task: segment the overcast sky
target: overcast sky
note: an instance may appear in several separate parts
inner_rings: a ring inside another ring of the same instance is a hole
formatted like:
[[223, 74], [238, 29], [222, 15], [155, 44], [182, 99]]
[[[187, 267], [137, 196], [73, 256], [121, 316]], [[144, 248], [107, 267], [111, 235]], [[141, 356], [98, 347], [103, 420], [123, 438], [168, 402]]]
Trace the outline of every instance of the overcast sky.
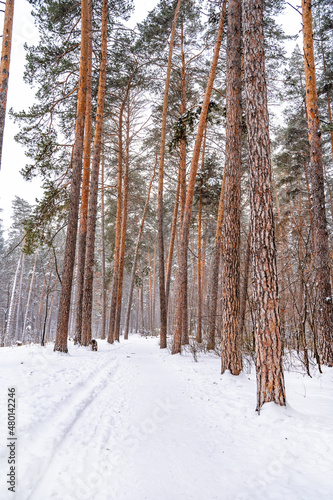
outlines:
[[[23, 148], [13, 140], [18, 128], [7, 115], [4, 135], [2, 165], [0, 175], [0, 208], [4, 209], [0, 215], [7, 230], [11, 223], [11, 205], [15, 195], [25, 199], [30, 203], [34, 203], [36, 197], [42, 195], [38, 180], [27, 182], [23, 180], [20, 171], [27, 162]], [[17, 111], [28, 108], [33, 102], [34, 90], [23, 83], [23, 75], [25, 59], [24, 43], [33, 44], [38, 43], [38, 35], [30, 12], [32, 8], [26, 0], [15, 0], [12, 52], [11, 58], [7, 107], [7, 112], [12, 107]], [[300, 16], [288, 5], [286, 13], [281, 19], [286, 31], [291, 34], [295, 34], [301, 29]], [[145, 18], [146, 14], [157, 4], [159, 0], [135, 0], [136, 9], [130, 22], [133, 26], [138, 22]], [[0, 13], [0, 27], [3, 22], [3, 14]], [[296, 5], [297, 1], [293, 0], [289, 3]], [[291, 44], [290, 51], [294, 47], [295, 43]]]

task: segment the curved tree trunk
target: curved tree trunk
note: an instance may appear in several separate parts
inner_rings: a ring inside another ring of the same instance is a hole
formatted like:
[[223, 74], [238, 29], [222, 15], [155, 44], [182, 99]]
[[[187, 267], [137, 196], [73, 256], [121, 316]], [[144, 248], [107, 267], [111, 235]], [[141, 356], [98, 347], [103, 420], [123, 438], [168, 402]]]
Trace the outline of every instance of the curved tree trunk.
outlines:
[[280, 405], [286, 404], [282, 363], [282, 348], [280, 332], [280, 320], [278, 306], [278, 291], [275, 238], [272, 191], [272, 169], [270, 159], [269, 121], [267, 105], [267, 91], [265, 73], [265, 67], [262, 0], [243, 0], [243, 26], [246, 110], [247, 134], [249, 158], [251, 219], [251, 236], [253, 271], [253, 293], [255, 308], [255, 326], [257, 385], [257, 410], [259, 411], [263, 404], [272, 401]]
[[222, 237], [223, 241], [222, 280], [222, 327], [221, 370], [223, 374], [227, 369], [234, 375], [238, 375], [242, 369], [241, 341], [239, 328], [240, 322], [240, 291], [239, 287], [240, 277], [240, 220], [241, 186], [241, 165], [242, 135], [241, 124], [242, 116], [241, 93], [241, 0], [229, 0], [228, 7], [227, 60], [226, 113], [226, 148], [225, 171], [225, 190], [227, 194], [224, 201], [224, 213]]
[[58, 311], [58, 315], [56, 337], [54, 351], [68, 352], [67, 341], [72, 285], [77, 233], [79, 203], [80, 199], [80, 192], [83, 148], [84, 126], [85, 119], [86, 99], [88, 68], [88, 39], [89, 35], [88, 28], [88, 18], [89, 0], [81, 0], [81, 45], [80, 68], [77, 110], [75, 136], [72, 160], [72, 171], [68, 221], [62, 276], [62, 284]]
[[314, 228], [314, 256], [316, 276], [317, 313], [317, 323], [318, 345], [322, 363], [333, 366], [333, 313], [332, 294], [330, 278], [329, 250], [325, 202], [324, 182], [320, 125], [316, 84], [315, 63], [314, 54], [311, 4], [311, 0], [302, 0], [303, 40], [306, 98], [308, 129], [308, 135], [310, 146], [310, 172], [312, 205]]
[[6, 0], [6, 3], [4, 17], [4, 22], [1, 58], [0, 67], [0, 171], [1, 169], [3, 139], [5, 122], [8, 86], [11, 51], [14, 5], [14, 0]]
[[176, 307], [175, 314], [175, 324], [172, 350], [172, 354], [179, 353], [181, 349], [182, 312], [184, 305], [184, 291], [186, 288], [186, 278], [187, 256], [192, 208], [195, 184], [200, 154], [202, 140], [204, 132], [212, 90], [214, 82], [223, 34], [225, 14], [226, 10], [226, 0], [224, 0], [221, 12], [217, 36], [211, 68], [201, 112], [198, 127], [191, 164], [190, 174], [186, 194], [186, 199], [184, 215], [181, 231], [181, 235], [179, 245], [179, 266], [177, 276]]
[[97, 206], [100, 157], [101, 153], [104, 110], [106, 78], [107, 58], [107, 33], [108, 11], [108, 0], [103, 0], [102, 15], [101, 40], [101, 56], [99, 81], [97, 101], [96, 120], [90, 184], [89, 193], [89, 202], [87, 228], [86, 251], [85, 261], [84, 282], [82, 309], [82, 344], [86, 346], [90, 343], [92, 335], [91, 331], [92, 315], [93, 291], [93, 272], [95, 248], [95, 237]]

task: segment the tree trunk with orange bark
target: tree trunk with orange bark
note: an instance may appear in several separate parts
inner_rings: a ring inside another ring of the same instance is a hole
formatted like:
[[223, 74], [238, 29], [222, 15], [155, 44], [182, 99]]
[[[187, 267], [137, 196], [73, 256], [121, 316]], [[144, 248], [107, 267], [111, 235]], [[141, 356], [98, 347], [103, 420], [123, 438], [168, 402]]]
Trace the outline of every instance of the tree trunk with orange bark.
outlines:
[[8, 86], [11, 51], [14, 5], [14, 0], [6, 0], [4, 18], [4, 22], [1, 58], [0, 67], [0, 171], [1, 169], [2, 154], [3, 144], [3, 139], [5, 122]]
[[90, 172], [91, 142], [92, 110], [91, 96], [92, 98], [92, 8], [92, 4], [89, 2], [88, 15], [88, 28], [89, 32], [88, 45], [88, 70], [87, 83], [86, 106], [84, 142], [81, 198], [80, 219], [78, 235], [77, 266], [76, 310], [75, 333], [75, 343], [81, 343], [82, 323], [82, 307], [85, 261], [88, 208]]
[[[321, 47], [322, 59], [324, 76], [325, 84], [325, 89], [327, 106], [328, 118], [330, 126], [331, 126], [330, 131], [331, 152], [332, 158], [333, 160], [333, 124], [332, 117], [331, 102], [329, 90], [330, 83], [327, 76], [327, 69], [325, 53], [324, 48], [323, 40], [321, 40]], [[319, 26], [321, 29], [321, 24], [320, 15], [319, 16]], [[331, 188], [330, 190], [330, 197], [331, 195]], [[332, 213], [332, 218], [333, 216], [333, 211]]]
[[199, 199], [198, 216], [198, 224], [197, 247], [197, 286], [198, 284], [197, 291], [197, 307], [198, 317], [197, 322], [196, 341], [201, 344], [202, 340], [202, 268], [201, 264], [202, 256], [202, 196], [201, 194]]
[[90, 344], [92, 334], [91, 330], [92, 316], [93, 290], [93, 273], [95, 249], [95, 238], [97, 207], [98, 191], [99, 171], [102, 141], [102, 136], [104, 113], [106, 79], [107, 57], [107, 34], [108, 12], [108, 0], [103, 0], [102, 13], [101, 42], [101, 55], [97, 101], [96, 120], [92, 161], [91, 177], [89, 191], [89, 202], [87, 228], [86, 250], [82, 307], [82, 344], [86, 346]]
[[158, 210], [157, 214], [158, 224], [158, 239], [159, 261], [159, 278], [160, 312], [160, 348], [167, 348], [167, 309], [165, 283], [164, 245], [163, 222], [163, 192], [164, 170], [164, 164], [166, 137], [166, 131], [167, 113], [169, 89], [170, 83], [173, 48], [178, 16], [181, 4], [181, 0], [178, 0], [173, 22], [169, 47], [169, 51], [167, 73], [165, 84], [162, 118], [160, 150], [159, 175], [158, 192]]
[[224, 201], [223, 237], [222, 283], [222, 322], [221, 371], [230, 370], [231, 374], [238, 375], [242, 369], [242, 362], [241, 341], [239, 328], [240, 324], [240, 215], [241, 189], [241, 167], [242, 133], [241, 74], [241, 0], [229, 0], [228, 9], [227, 56], [226, 116], [226, 148], [225, 171], [225, 190], [227, 194]]
[[59, 304], [56, 337], [54, 351], [68, 352], [67, 342], [72, 286], [76, 244], [80, 195], [84, 131], [88, 69], [88, 57], [89, 17], [88, 13], [89, 5], [89, 0], [81, 0], [81, 44], [80, 67], [78, 95], [76, 123], [74, 145], [72, 159], [72, 170], [67, 232], [64, 256], [62, 278], [62, 284]]
[[317, 317], [317, 329], [319, 349], [323, 363], [333, 367], [333, 313], [332, 294], [330, 278], [329, 250], [325, 202], [324, 182], [321, 135], [316, 84], [315, 63], [313, 41], [312, 14], [312, 5], [311, 0], [302, 0], [303, 41], [307, 116], [308, 128], [308, 135], [310, 147], [310, 174], [314, 229], [314, 258], [316, 277]]
[[[186, 196], [186, 168], [187, 148], [186, 137], [182, 137], [180, 141], [180, 185], [180, 197], [181, 201], [180, 220], [180, 234], [183, 221], [185, 208]], [[182, 326], [181, 341], [182, 346], [189, 343], [188, 335], [188, 272], [187, 259], [184, 268], [184, 304], [181, 321]], [[187, 105], [186, 94], [186, 69], [184, 47], [184, 42], [183, 21], [181, 27], [181, 59], [182, 63], [181, 68], [181, 102], [180, 109], [181, 115], [185, 113]], [[179, 245], [180, 237], [178, 243]]]
[[253, 271], [253, 293], [255, 308], [255, 329], [257, 384], [257, 411], [267, 402], [274, 402], [282, 406], [286, 403], [282, 362], [282, 348], [280, 332], [280, 321], [278, 305], [278, 289], [272, 191], [272, 171], [270, 155], [269, 122], [267, 104], [267, 92], [265, 72], [264, 40], [263, 27], [263, 9], [262, 0], [243, 0], [243, 28], [246, 110], [247, 135], [249, 159], [251, 221], [251, 236]]
[[179, 266], [177, 274], [176, 289], [176, 298], [175, 321], [172, 354], [180, 353], [181, 349], [182, 317], [182, 312], [184, 305], [184, 291], [186, 287], [187, 254], [188, 248], [190, 224], [191, 220], [193, 197], [202, 141], [207, 118], [209, 105], [214, 82], [223, 34], [225, 14], [226, 10], [226, 0], [224, 0], [222, 6], [212, 64], [200, 116], [199, 121], [191, 164], [190, 174], [187, 187], [185, 208], [181, 231], [179, 246]]

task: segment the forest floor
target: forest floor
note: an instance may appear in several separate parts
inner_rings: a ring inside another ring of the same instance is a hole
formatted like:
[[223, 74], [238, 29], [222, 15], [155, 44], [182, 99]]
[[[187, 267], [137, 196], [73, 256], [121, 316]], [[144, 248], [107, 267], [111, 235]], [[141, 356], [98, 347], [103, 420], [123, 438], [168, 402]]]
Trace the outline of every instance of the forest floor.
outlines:
[[[272, 403], [265, 405], [259, 416], [255, 411], [256, 399], [255, 371], [249, 366], [238, 378], [228, 374], [220, 375], [220, 360], [216, 355], [201, 353], [196, 363], [191, 353], [171, 356], [168, 350], [159, 350], [157, 338], [134, 335], [127, 341], [110, 345], [105, 341], [98, 341], [98, 352], [69, 344], [69, 354], [53, 353], [51, 344], [44, 348], [34, 345], [0, 349], [1, 418], [0, 499], [67, 500], [296, 500], [332, 499], [333, 481], [333, 369], [324, 368], [321, 376], [314, 367], [312, 378], [305, 376], [300, 369], [285, 373], [288, 407], [282, 408]], [[16, 387], [17, 440], [15, 444], [16, 462], [16, 494], [8, 491], [5, 477], [9, 473], [7, 437], [7, 387]]]

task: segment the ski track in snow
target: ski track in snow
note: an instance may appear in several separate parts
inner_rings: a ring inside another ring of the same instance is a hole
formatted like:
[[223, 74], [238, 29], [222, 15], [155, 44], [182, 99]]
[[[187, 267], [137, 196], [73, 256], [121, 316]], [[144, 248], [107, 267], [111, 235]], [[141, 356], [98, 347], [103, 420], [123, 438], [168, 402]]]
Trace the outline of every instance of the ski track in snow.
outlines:
[[[52, 352], [52, 347], [28, 346], [0, 349], [0, 383], [6, 388], [15, 384], [18, 391], [18, 489], [16, 494], [7, 491], [3, 479], [0, 488], [0, 498], [21, 500], [310, 500], [317, 498], [328, 500], [332, 499], [333, 433], [333, 369], [324, 369], [323, 376], [315, 375], [312, 380], [299, 373], [286, 373], [288, 407], [282, 409], [273, 404], [265, 405], [259, 417], [255, 412], [255, 373], [242, 373], [238, 378], [228, 374], [220, 375], [220, 360], [213, 354], [200, 355], [196, 364], [190, 354], [171, 356], [167, 350], [159, 350], [157, 338], [145, 338], [134, 335], [128, 340], [112, 346], [100, 340], [98, 353], [70, 344], [69, 355]], [[4, 445], [0, 451], [1, 471], [8, 472], [7, 451]], [[1, 425], [1, 443], [6, 441], [6, 429]], [[6, 413], [6, 399], [2, 398], [0, 410]]]

